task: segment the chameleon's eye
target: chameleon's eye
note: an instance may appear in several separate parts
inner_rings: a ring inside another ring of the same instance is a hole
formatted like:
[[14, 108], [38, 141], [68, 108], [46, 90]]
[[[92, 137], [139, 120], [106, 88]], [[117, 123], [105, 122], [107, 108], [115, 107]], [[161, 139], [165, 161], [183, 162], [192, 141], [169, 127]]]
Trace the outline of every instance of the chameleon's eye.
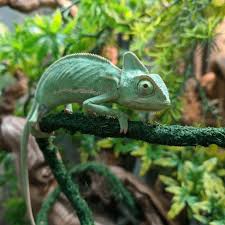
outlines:
[[139, 80], [138, 87], [138, 93], [143, 96], [149, 95], [153, 93], [154, 89], [153, 84], [148, 80], [141, 80], [140, 82]]

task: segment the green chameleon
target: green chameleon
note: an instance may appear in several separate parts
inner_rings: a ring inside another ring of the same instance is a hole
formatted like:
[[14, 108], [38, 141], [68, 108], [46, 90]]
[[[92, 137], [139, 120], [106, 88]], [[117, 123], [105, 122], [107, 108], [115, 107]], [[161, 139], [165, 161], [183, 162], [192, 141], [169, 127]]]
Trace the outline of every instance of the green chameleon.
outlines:
[[38, 121], [51, 110], [60, 105], [65, 105], [66, 112], [72, 112], [71, 103], [76, 102], [81, 104], [86, 111], [100, 115], [110, 116], [118, 118], [121, 133], [128, 133], [128, 116], [119, 110], [107, 107], [105, 103], [117, 103], [122, 106], [132, 109], [147, 111], [156, 111], [164, 109], [170, 105], [170, 101], [167, 87], [159, 75], [155, 74], [150, 74], [146, 67], [140, 61], [133, 52], [126, 52], [123, 57], [123, 66], [122, 70], [103, 57], [97, 55], [86, 53], [79, 53], [66, 56], [53, 63], [44, 73], [40, 79], [36, 90], [33, 104], [27, 118], [27, 122], [24, 128], [21, 141], [21, 166], [22, 182], [29, 215], [32, 225], [35, 225], [31, 206], [27, 162], [27, 150], [28, 138], [31, 133], [36, 136], [41, 133], [38, 127]]

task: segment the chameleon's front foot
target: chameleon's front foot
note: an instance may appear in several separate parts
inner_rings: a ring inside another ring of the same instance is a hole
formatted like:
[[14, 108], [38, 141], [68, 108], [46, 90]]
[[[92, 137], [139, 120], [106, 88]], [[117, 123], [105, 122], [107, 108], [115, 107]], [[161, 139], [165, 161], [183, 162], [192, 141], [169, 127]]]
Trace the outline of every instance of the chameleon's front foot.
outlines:
[[126, 134], [128, 130], [128, 116], [126, 114], [122, 113], [121, 113], [118, 118], [120, 126], [120, 133], [122, 133]]

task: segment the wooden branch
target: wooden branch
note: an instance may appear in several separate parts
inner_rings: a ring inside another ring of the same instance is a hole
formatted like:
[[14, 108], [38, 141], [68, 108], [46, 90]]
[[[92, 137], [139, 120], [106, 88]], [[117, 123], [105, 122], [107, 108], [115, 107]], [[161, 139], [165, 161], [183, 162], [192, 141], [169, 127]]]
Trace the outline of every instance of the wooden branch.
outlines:
[[145, 123], [132, 121], [129, 122], [129, 128], [127, 134], [120, 134], [119, 129], [119, 124], [117, 119], [84, 115], [85, 114], [80, 113], [68, 114], [62, 112], [55, 114], [51, 114], [47, 116], [40, 121], [40, 127], [42, 131], [47, 132], [51, 132], [56, 130], [60, 128], [66, 129], [72, 133], [79, 132], [87, 134], [91, 134], [102, 137], [125, 137], [138, 140], [142, 140], [154, 144], [166, 145], [175, 146], [194, 146], [199, 145], [204, 146], [208, 146], [212, 144], [215, 144], [221, 147], [225, 147], [225, 128], [215, 128], [211, 127], [203, 128], [199, 128], [188, 126], [172, 125], [149, 124]]

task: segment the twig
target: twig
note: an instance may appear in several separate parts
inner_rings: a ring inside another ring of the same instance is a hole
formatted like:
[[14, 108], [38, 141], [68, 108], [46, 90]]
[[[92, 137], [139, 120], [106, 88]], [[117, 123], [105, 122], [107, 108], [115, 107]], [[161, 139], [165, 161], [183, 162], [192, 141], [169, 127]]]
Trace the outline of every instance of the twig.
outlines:
[[85, 115], [81, 113], [67, 114], [62, 112], [55, 114], [51, 114], [47, 116], [40, 121], [40, 127], [42, 131], [49, 133], [58, 129], [63, 128], [73, 133], [78, 131], [85, 134], [91, 134], [102, 137], [125, 137], [138, 140], [142, 140], [151, 143], [163, 145], [178, 146], [194, 146], [199, 145], [204, 146], [208, 146], [212, 144], [215, 144], [221, 147], [225, 147], [225, 128], [217, 128], [211, 127], [203, 128], [199, 128], [188, 126], [172, 125], [149, 124], [145, 123], [132, 121], [129, 122], [129, 128], [127, 134], [122, 134], [118, 131], [120, 130], [118, 120], [110, 118], [91, 116]]

